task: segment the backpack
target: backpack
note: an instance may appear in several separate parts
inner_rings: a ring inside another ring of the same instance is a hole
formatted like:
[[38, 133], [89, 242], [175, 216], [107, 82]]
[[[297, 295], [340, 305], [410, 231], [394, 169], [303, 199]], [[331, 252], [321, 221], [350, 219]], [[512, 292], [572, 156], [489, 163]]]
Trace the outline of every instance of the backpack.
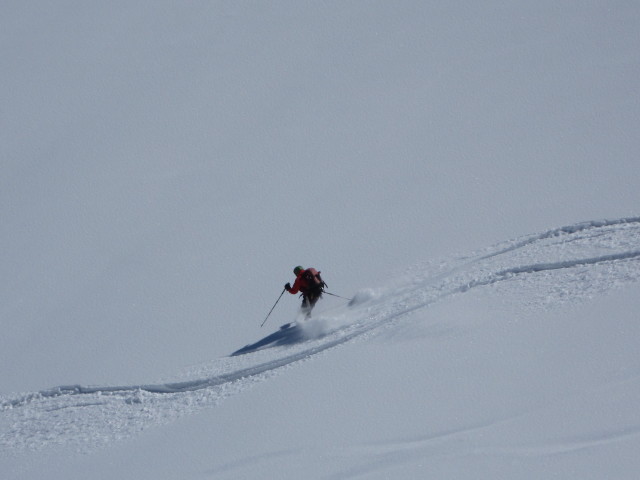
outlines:
[[302, 275], [302, 277], [305, 281], [308, 286], [308, 291], [322, 291], [326, 285], [320, 276], [320, 272], [313, 268], [307, 268]]

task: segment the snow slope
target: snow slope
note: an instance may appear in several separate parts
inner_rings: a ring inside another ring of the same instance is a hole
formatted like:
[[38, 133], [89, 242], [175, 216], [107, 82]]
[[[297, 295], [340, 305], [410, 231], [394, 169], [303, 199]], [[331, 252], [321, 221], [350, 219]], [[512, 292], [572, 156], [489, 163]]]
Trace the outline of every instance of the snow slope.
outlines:
[[[68, 478], [78, 478], [84, 462], [114, 462], [122, 445], [144, 454], [131, 462], [138, 469], [148, 449], [174, 449], [191, 417], [218, 424], [224, 416], [239, 431], [228, 441], [224, 430], [207, 430], [206, 442], [212, 449], [207, 469], [176, 460], [178, 468], [160, 456], [157, 467], [145, 464], [146, 478], [256, 478], [262, 474], [270, 478], [380, 478], [440, 474], [450, 478], [491, 478], [492, 474], [534, 478], [553, 473], [565, 478], [634, 478], [640, 464], [634, 453], [640, 444], [640, 415], [636, 407], [640, 394], [640, 361], [636, 347], [640, 328], [636, 315], [640, 257], [640, 217], [582, 223], [511, 240], [465, 257], [414, 268], [391, 285], [360, 291], [351, 304], [319, 312], [312, 320], [281, 330], [276, 341], [191, 368], [164, 382], [123, 386], [64, 386], [1, 397], [2, 470], [14, 478], [28, 478], [45, 465]], [[250, 414], [251, 404], [266, 391], [265, 402], [273, 402], [274, 388], [288, 393], [283, 403], [296, 405], [292, 414], [273, 412], [281, 434], [269, 433], [263, 445], [250, 447], [272, 421]], [[323, 418], [334, 430], [300, 423], [300, 411]], [[318, 396], [309, 405], [305, 397], [314, 395], [298, 384], [302, 375]], [[200, 432], [183, 441], [190, 446], [203, 440]], [[109, 478], [109, 467], [101, 466], [97, 478]], [[294, 449], [288, 436], [306, 438]], [[240, 441], [249, 443], [242, 449], [228, 445]], [[630, 293], [609, 297], [612, 290]]]
[[[640, 203], [639, 2], [603, 0], [477, 1], [152, 0], [96, 1], [6, 0], [0, 3], [0, 391], [0, 478], [361, 478], [629, 478], [636, 470], [637, 348], [637, 216]], [[351, 307], [335, 297], [323, 298], [313, 322], [280, 331], [298, 315], [299, 299], [285, 295], [263, 330], [259, 325], [297, 264], [319, 267], [333, 292], [357, 299]], [[523, 237], [581, 220], [626, 217], [628, 221], [590, 222]], [[453, 255], [517, 238], [462, 258]]]
[[[635, 2], [583, 1], [439, 1], [202, 1], [140, 0], [114, 3], [28, 0], [0, 4], [0, 91], [1, 215], [0, 300], [3, 329], [0, 346], [0, 392], [7, 393], [75, 382], [134, 383], [174, 368], [218, 357], [248, 340], [298, 263], [320, 267], [335, 292], [349, 297], [359, 285], [380, 284], [409, 265], [584, 219], [636, 215], [638, 203], [640, 107], [638, 100], [640, 7]], [[291, 298], [280, 306], [276, 322], [290, 322], [298, 305]], [[265, 287], [247, 293], [247, 271], [260, 271]], [[299, 189], [312, 193], [303, 202]]]

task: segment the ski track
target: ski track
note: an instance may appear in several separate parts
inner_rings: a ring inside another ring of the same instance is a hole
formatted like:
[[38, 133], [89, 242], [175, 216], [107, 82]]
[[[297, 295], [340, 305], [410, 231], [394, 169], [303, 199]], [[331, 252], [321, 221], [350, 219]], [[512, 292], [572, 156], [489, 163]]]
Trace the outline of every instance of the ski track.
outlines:
[[453, 265], [449, 262], [446, 269], [433, 275], [429, 272], [416, 275], [401, 284], [350, 307], [343, 307], [321, 314], [317, 321], [321, 329], [285, 347], [264, 348], [249, 354], [222, 360], [212, 369], [222, 373], [188, 381], [124, 386], [62, 386], [35, 392], [0, 397], [0, 445], [16, 450], [41, 448], [48, 445], [76, 443], [78, 450], [90, 450], [118, 438], [125, 438], [151, 425], [164, 423], [184, 414], [213, 405], [286, 367], [363, 336], [385, 325], [391, 325], [406, 315], [454, 295], [516, 279], [530, 278], [541, 273], [609, 265], [625, 269], [616, 279], [621, 283], [639, 280], [640, 268], [636, 263], [640, 258], [640, 216], [622, 219], [585, 222], [555, 229], [500, 244], [470, 257], [463, 258]]

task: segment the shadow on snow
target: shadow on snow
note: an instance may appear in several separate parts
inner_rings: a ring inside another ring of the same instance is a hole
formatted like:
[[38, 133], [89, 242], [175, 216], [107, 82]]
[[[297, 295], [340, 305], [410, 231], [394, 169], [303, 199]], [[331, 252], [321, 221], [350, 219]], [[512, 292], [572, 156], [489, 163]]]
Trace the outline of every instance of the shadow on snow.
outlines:
[[282, 325], [279, 330], [256, 342], [245, 346], [232, 353], [230, 356], [236, 356], [254, 352], [268, 346], [269, 347], [288, 345], [298, 343], [304, 339], [303, 331], [299, 326], [289, 323], [288, 324]]

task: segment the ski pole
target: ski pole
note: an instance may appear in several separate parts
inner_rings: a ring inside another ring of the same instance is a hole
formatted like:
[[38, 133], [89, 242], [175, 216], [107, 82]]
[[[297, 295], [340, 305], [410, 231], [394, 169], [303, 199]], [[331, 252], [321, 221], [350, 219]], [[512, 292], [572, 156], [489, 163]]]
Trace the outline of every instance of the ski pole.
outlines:
[[266, 322], [269, 317], [277, 304], [284, 293], [286, 289], [287, 288], [283, 289], [283, 290], [273, 306], [262, 323], [260, 327], [262, 327]]
[[350, 301], [354, 300], [352, 299], [354, 298], [348, 298], [341, 296], [328, 292], [324, 291], [323, 293], [336, 297]]

